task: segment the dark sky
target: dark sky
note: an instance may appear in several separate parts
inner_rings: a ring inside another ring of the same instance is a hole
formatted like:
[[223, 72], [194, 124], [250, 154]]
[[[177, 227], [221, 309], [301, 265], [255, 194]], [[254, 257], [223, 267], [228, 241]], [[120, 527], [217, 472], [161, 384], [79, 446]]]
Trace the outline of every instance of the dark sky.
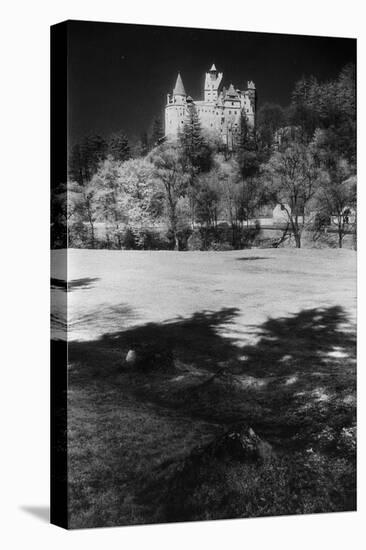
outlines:
[[303, 75], [314, 75], [322, 81], [334, 77], [346, 63], [356, 61], [356, 40], [351, 39], [209, 30], [106, 23], [82, 22], [70, 21], [69, 26], [69, 119], [71, 144], [90, 133], [98, 133], [105, 136], [115, 131], [123, 130], [132, 138], [149, 129], [155, 116], [163, 114], [167, 93], [172, 91], [179, 69], [187, 92], [195, 99], [202, 99], [204, 75], [214, 61], [218, 70], [224, 73], [224, 84], [244, 88], [247, 80], [254, 80], [257, 89], [259, 106], [265, 102], [277, 102], [285, 106], [289, 101], [294, 82]]

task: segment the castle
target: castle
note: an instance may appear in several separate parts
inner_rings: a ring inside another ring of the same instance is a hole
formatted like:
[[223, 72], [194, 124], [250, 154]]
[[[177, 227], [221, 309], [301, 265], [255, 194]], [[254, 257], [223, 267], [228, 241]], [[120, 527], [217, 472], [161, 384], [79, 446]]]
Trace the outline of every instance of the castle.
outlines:
[[223, 73], [218, 73], [214, 64], [205, 75], [204, 94], [204, 100], [194, 100], [186, 94], [181, 76], [178, 72], [176, 83], [172, 94], [167, 94], [167, 103], [165, 109], [165, 136], [169, 139], [176, 139], [179, 131], [183, 127], [189, 107], [194, 105], [202, 127], [219, 136], [229, 149], [233, 149], [233, 143], [240, 133], [240, 121], [241, 113], [245, 113], [249, 126], [254, 128], [256, 105], [256, 91], [254, 82], [248, 81], [246, 90], [236, 89], [231, 83], [227, 90], [223, 85]]

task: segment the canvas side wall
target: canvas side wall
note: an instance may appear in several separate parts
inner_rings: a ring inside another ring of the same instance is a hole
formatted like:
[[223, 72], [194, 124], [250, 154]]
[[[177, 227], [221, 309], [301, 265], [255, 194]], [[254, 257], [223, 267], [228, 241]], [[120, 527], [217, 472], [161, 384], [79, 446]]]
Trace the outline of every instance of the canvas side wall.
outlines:
[[[60, 186], [66, 184], [67, 178], [67, 30], [68, 24], [64, 22], [51, 27], [51, 249], [51, 347], [50, 351], [51, 373], [51, 457], [50, 511], [51, 523], [64, 528], [68, 528], [67, 483], [67, 322], [67, 224], [59, 224], [60, 217], [52, 204], [55, 195]], [[55, 224], [58, 224], [57, 232], [60, 239], [57, 246], [53, 237]], [[66, 193], [63, 208], [67, 208]]]

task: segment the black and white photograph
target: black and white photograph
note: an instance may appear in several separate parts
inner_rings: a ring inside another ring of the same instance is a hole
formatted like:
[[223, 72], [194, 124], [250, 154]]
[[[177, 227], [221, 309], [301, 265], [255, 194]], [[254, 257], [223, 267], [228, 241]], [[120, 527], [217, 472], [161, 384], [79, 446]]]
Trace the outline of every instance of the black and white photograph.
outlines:
[[356, 293], [357, 235], [356, 38], [335, 37], [69, 20], [51, 27], [51, 359], [51, 522], [72, 529], [348, 512], [356, 511]]

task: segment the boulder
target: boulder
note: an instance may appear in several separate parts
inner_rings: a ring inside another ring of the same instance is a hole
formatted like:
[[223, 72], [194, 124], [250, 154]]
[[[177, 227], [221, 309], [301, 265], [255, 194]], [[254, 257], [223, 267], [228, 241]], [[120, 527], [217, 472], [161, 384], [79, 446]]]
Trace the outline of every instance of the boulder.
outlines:
[[137, 362], [137, 354], [135, 350], [131, 349], [130, 349], [127, 354], [125, 358], [125, 363], [129, 366], [135, 366]]
[[155, 370], [170, 371], [174, 369], [174, 360], [172, 350], [168, 348], [164, 348], [160, 346], [142, 345], [135, 349], [130, 349], [125, 357], [124, 364], [130, 368], [137, 368], [140, 370], [150, 371]]

